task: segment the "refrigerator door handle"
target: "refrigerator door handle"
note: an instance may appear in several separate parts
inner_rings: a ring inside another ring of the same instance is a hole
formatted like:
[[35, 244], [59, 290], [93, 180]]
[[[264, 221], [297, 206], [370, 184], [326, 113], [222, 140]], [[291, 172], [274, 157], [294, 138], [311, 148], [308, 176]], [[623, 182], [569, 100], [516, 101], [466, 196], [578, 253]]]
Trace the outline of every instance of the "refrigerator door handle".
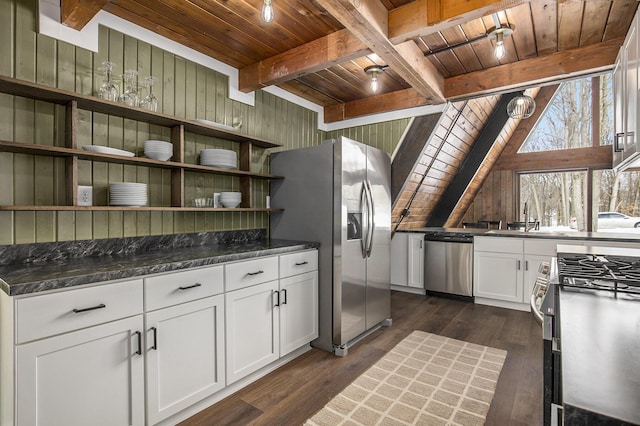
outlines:
[[[367, 224], [366, 234], [363, 229], [361, 237], [361, 245], [362, 257], [366, 259], [367, 247], [367, 239], [369, 230], [368, 225], [369, 217], [368, 219], [368, 194], [366, 188], [366, 184], [363, 180], [363, 184], [360, 197], [360, 210], [363, 216], [366, 214], [367, 216], [366, 218]], [[365, 221], [362, 219], [362, 225], [364, 226]]]
[[367, 246], [367, 257], [370, 257], [372, 251], [374, 234], [376, 225], [375, 222], [375, 209], [374, 202], [371, 185], [369, 181], [366, 182], [367, 186], [369, 203], [369, 219], [370, 217], [369, 224], [369, 234]]

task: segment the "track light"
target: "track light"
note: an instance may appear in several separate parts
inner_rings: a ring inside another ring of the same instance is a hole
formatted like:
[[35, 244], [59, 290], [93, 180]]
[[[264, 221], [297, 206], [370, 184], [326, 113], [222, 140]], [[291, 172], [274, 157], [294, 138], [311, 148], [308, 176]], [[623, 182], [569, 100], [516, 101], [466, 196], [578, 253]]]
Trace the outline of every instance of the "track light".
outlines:
[[372, 92], [377, 92], [379, 87], [378, 77], [389, 65], [373, 65], [365, 68], [364, 70], [366, 74], [371, 75], [371, 80], [370, 87]]
[[272, 3], [272, 0], [264, 0], [264, 2], [262, 10], [262, 17], [263, 21], [268, 23], [273, 21], [274, 17], [274, 11]]

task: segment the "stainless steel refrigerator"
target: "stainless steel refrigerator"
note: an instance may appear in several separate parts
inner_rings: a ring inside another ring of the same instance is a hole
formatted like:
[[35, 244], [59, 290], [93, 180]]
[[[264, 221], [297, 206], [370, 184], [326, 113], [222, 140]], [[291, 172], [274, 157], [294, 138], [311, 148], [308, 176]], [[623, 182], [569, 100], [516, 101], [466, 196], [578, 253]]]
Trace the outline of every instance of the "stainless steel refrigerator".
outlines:
[[311, 345], [346, 356], [348, 347], [368, 332], [380, 326], [390, 324], [390, 240], [391, 232], [390, 159], [387, 153], [344, 137], [322, 142], [318, 146], [275, 153], [271, 155], [271, 174], [285, 177], [280, 180], [272, 180], [270, 190], [271, 208], [283, 208], [284, 212], [272, 213], [270, 221], [271, 238], [316, 241], [321, 243], [319, 251], [319, 301], [320, 305], [319, 336]]

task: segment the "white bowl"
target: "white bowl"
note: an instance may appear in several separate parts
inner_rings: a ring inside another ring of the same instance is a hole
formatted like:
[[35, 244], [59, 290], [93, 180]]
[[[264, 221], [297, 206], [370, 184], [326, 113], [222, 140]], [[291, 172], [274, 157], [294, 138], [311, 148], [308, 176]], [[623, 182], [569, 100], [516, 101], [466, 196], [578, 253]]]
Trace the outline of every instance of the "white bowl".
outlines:
[[149, 151], [145, 150], [145, 156], [151, 159], [159, 160], [161, 161], [165, 161], [169, 160], [172, 156], [171, 152]]
[[237, 207], [240, 203], [242, 201], [229, 201], [223, 200], [221, 199], [220, 201], [224, 208], [233, 208]]
[[221, 197], [226, 196], [240, 196], [243, 194], [240, 192], [235, 191], [237, 192], [221, 192], [220, 195]]
[[157, 140], [148, 140], [143, 143], [145, 144], [144, 145], [145, 149], [149, 147], [151, 148], [160, 149], [164, 149], [172, 151], [173, 149], [173, 144], [169, 142]]

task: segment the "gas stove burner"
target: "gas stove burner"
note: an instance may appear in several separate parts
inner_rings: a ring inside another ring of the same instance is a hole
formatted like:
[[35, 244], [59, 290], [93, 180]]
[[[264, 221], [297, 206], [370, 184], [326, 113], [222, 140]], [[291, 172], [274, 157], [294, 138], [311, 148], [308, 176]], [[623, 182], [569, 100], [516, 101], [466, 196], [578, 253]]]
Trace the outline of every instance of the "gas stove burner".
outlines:
[[[616, 283], [612, 281], [598, 280], [594, 280], [590, 282], [591, 286], [595, 288], [608, 290], [612, 290], [616, 287]], [[618, 283], [617, 285], [617, 289], [620, 290], [627, 289], [630, 287], [629, 286], [623, 283]]]

